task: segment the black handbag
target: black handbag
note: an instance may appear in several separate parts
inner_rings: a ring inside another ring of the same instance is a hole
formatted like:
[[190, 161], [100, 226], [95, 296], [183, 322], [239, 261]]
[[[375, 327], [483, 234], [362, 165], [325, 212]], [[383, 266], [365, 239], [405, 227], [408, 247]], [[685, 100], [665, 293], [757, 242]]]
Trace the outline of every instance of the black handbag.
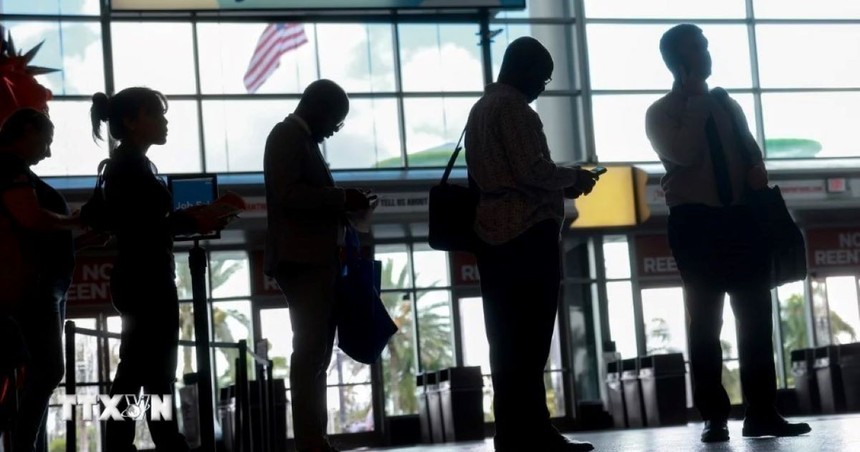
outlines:
[[[746, 199], [752, 204], [755, 219], [767, 242], [770, 268], [770, 287], [774, 288], [792, 282], [805, 280], [808, 274], [806, 245], [802, 232], [793, 220], [778, 185], [758, 190], [746, 189]], [[735, 138], [745, 164], [749, 168], [753, 167], [751, 152], [744, 144], [743, 134], [746, 128], [735, 114], [728, 100], [728, 93], [723, 88], [715, 88], [712, 92], [731, 116], [734, 124]]]
[[468, 186], [456, 185], [448, 182], [453, 167], [462, 148], [463, 139], [465, 134], [464, 130], [450, 159], [439, 184], [431, 188], [429, 195], [429, 232], [428, 241], [431, 248], [443, 251], [459, 251], [474, 252], [480, 242], [474, 230], [475, 215], [479, 194], [470, 176]]

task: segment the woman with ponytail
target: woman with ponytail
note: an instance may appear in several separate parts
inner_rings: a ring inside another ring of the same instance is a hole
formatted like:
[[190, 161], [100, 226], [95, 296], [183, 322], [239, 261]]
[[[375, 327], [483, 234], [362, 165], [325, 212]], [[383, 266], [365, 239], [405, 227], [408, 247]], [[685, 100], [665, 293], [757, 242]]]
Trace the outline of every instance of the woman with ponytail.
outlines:
[[[146, 155], [151, 146], [165, 144], [167, 139], [166, 98], [158, 91], [138, 87], [123, 90], [111, 97], [101, 93], [94, 94], [91, 110], [93, 139], [102, 139], [101, 123], [106, 121], [110, 135], [120, 143], [112, 151], [105, 171], [104, 196], [118, 250], [110, 281], [112, 300], [122, 319], [122, 334], [118, 367], [110, 391], [111, 395], [139, 394], [141, 389], [148, 395], [173, 394], [177, 360], [179, 313], [173, 252], [173, 236], [179, 233], [208, 232], [224, 227], [222, 221], [200, 215], [198, 210], [173, 210], [172, 196], [165, 184], [157, 177], [155, 167]], [[175, 421], [152, 421], [147, 417], [150, 432], [158, 451], [182, 452], [189, 449]], [[135, 420], [107, 421], [105, 450], [116, 452], [134, 451]], [[124, 401], [118, 408], [121, 413], [127, 408]]]

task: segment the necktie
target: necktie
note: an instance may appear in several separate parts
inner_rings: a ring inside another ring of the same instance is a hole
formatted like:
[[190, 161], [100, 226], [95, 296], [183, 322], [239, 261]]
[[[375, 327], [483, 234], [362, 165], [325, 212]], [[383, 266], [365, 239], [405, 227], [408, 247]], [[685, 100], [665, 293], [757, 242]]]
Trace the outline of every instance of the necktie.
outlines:
[[733, 202], [733, 197], [730, 177], [727, 163], [715, 121], [713, 115], [708, 117], [705, 127], [715, 179], [718, 196], [721, 203], [725, 206], [729, 206]]

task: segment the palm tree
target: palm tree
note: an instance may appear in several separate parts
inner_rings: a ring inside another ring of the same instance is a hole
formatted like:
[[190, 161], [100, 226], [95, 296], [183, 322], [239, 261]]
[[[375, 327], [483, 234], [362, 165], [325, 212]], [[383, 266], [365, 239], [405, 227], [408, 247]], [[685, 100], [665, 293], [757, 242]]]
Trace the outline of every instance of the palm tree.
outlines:
[[[390, 415], [416, 413], [418, 409], [415, 395], [417, 366], [416, 359], [413, 308], [418, 305], [426, 294], [419, 294], [418, 299], [413, 303], [409, 294], [401, 292], [386, 292], [382, 294], [383, 302], [399, 329], [397, 334], [391, 338], [384, 356], [385, 362], [383, 375], [386, 401], [390, 404], [387, 411]], [[417, 319], [419, 330], [422, 370], [433, 371], [452, 366], [454, 362], [451, 344], [451, 331], [450, 308], [448, 301], [444, 299], [422, 304], [422, 308], [418, 310]], [[387, 287], [404, 288], [408, 278], [407, 265], [395, 276], [393, 259], [384, 259], [382, 266], [382, 279]]]
[[682, 351], [671, 346], [671, 332], [667, 321], [662, 318], [652, 318], [648, 328], [648, 334], [649, 340], [647, 341], [649, 345], [648, 350], [648, 354], [659, 354], [678, 353]]
[[[228, 318], [232, 318], [240, 323], [250, 332], [251, 328], [251, 319], [246, 315], [234, 309], [223, 309], [217, 306], [212, 307], [212, 321], [213, 335], [216, 341], [233, 343], [240, 339], [250, 340], [252, 338], [235, 338], [227, 322]], [[242, 265], [236, 261], [210, 259], [208, 266], [211, 284], [210, 293], [218, 289], [231, 278], [234, 274], [242, 269]], [[180, 307], [180, 340], [194, 340], [194, 325], [193, 306], [189, 303], [182, 303]], [[192, 290], [190, 275], [190, 271], [187, 261], [177, 261], [177, 288], [181, 299], [191, 298]], [[227, 370], [217, 377], [219, 386], [226, 386], [235, 381], [235, 361], [237, 354], [236, 349], [218, 349], [227, 362]], [[192, 373], [193, 351], [191, 347], [183, 347], [183, 374]], [[252, 372], [253, 364], [249, 362], [249, 372]]]
[[[785, 356], [790, 356], [791, 351], [807, 348], [809, 343], [806, 319], [804, 297], [800, 294], [793, 294], [780, 305], [780, 314], [782, 326], [782, 337]], [[830, 328], [829, 335], [825, 331], [824, 337], [828, 337], [833, 343], [839, 343], [839, 336], [848, 336], [850, 342], [856, 341], [856, 332], [853, 327], [846, 322], [834, 311], [828, 311]], [[791, 370], [791, 360], [785, 360], [787, 385], [792, 385], [794, 380]]]

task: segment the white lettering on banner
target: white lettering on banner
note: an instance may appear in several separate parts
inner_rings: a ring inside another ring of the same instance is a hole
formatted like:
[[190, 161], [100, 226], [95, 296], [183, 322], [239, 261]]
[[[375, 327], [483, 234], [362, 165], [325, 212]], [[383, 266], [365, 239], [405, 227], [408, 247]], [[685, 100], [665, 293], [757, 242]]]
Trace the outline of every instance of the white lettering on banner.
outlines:
[[275, 279], [264, 275], [263, 278], [263, 287], [264, 291], [280, 291], [280, 288]]
[[67, 293], [68, 302], [81, 301], [102, 301], [110, 299], [110, 276], [113, 264], [109, 262], [80, 264], [80, 279], [73, 282]]
[[657, 257], [653, 258], [643, 258], [644, 266], [644, 270], [646, 274], [676, 273], [678, 271], [674, 257]]
[[85, 265], [82, 269], [82, 277], [83, 281], [102, 280], [110, 280], [110, 271], [112, 268], [112, 264], [108, 263], [102, 263], [104, 264], [90, 265]]
[[110, 285], [109, 281], [99, 283], [77, 284], [71, 285], [67, 293], [67, 297], [69, 301], [83, 301], [107, 299], [110, 294]]
[[480, 276], [477, 264], [472, 265], [463, 265], [460, 270], [461, 272], [461, 281], [465, 283], [472, 282], [480, 282]]
[[860, 264], [860, 250], [820, 250], [814, 252], [815, 258], [815, 265], [820, 266], [851, 265], [855, 265]]
[[854, 233], [845, 233], [839, 234], [839, 248], [860, 248], [860, 232], [856, 232]]

